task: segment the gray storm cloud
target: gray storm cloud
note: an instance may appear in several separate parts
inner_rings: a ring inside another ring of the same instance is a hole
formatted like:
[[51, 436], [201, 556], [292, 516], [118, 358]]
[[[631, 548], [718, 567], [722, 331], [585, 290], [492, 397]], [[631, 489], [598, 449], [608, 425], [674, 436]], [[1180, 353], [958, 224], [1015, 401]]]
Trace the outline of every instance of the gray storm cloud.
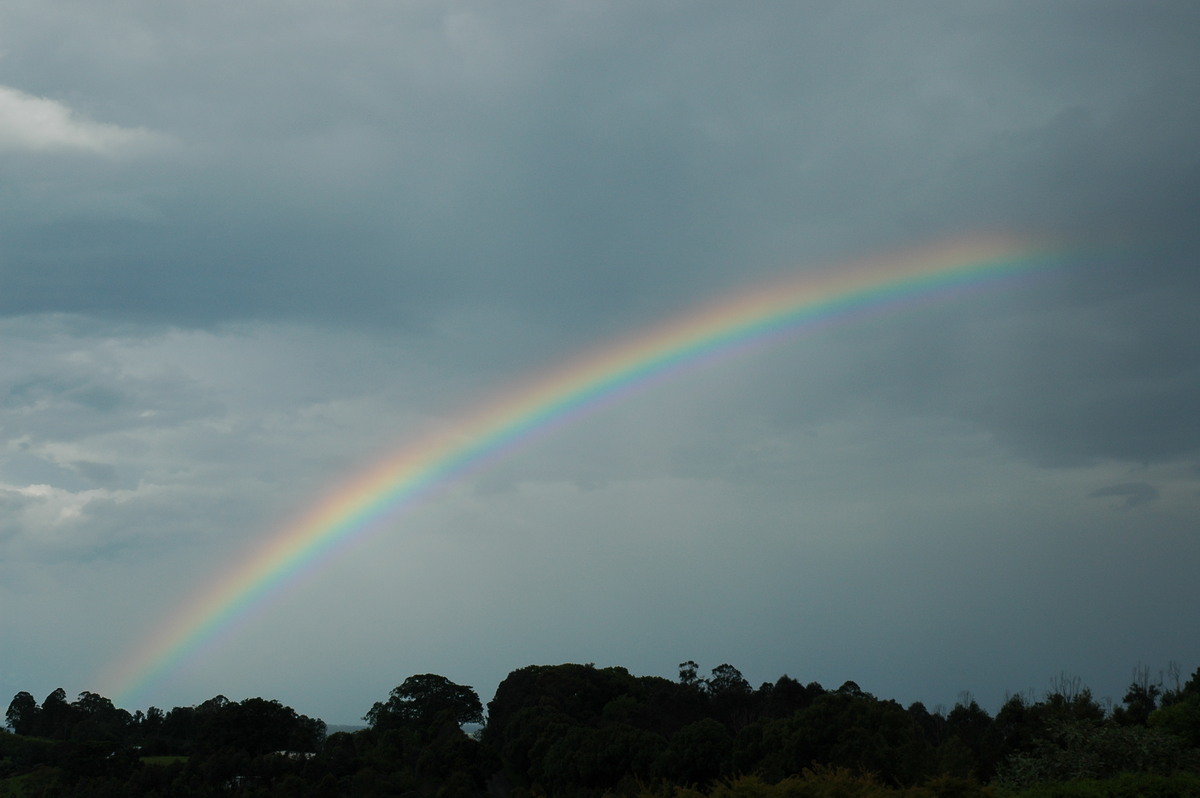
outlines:
[[734, 663], [754, 682], [789, 675], [836, 685], [850, 678], [877, 695], [945, 704], [962, 690], [998, 699], [1072, 669], [1102, 695], [1117, 695], [1136, 662], [1200, 661], [1161, 607], [1194, 608], [1200, 407], [1199, 130], [1196, 5], [883, 3], [373, 3], [107, 4], [16, 0], [0, 11], [0, 633], [0, 690], [76, 693], [261, 542], [361, 468], [550, 368], [692, 307], [775, 278], [977, 231], [1058, 236], [1074, 255], [1052, 278], [835, 327], [685, 375], [545, 438], [349, 546], [144, 701], [162, 706], [262, 694], [333, 722], [353, 721], [410, 673], [441, 672], [486, 694], [510, 669], [537, 662], [588, 661], [673, 677], [677, 662]]

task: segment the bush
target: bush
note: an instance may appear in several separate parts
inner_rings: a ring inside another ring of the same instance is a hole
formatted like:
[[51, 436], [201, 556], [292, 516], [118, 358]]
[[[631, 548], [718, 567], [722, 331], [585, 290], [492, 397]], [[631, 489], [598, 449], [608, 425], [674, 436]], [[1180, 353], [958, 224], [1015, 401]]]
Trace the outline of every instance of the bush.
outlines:
[[1084, 779], [1065, 782], [1043, 784], [1012, 794], [1012, 798], [1200, 798], [1200, 774], [1181, 772], [1168, 775], [1145, 773], [1127, 773], [1108, 779]]

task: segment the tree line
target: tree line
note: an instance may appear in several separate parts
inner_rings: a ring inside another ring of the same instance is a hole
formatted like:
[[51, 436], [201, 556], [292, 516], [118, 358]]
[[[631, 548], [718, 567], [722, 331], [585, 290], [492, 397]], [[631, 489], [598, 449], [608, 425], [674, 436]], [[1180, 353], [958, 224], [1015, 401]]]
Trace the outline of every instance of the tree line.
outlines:
[[833, 690], [785, 676], [755, 688], [731, 664], [718, 665], [705, 677], [692, 661], [681, 663], [678, 679], [633, 675], [624, 668], [576, 664], [522, 667], [504, 678], [486, 709], [473, 689], [436, 674], [411, 675], [365, 713], [365, 730], [327, 735], [325, 724], [263, 697], [234, 702], [220, 695], [197, 706], [131, 713], [88, 691], [71, 702], [60, 688], [39, 702], [26, 691], [15, 695], [5, 717], [11, 733], [0, 734], [0, 795], [95, 796], [493, 796], [503, 798], [546, 796], [656, 796], [678, 798], [852, 796], [977, 796], [1200, 795], [1200, 668], [1187, 680], [1153, 680], [1140, 668], [1119, 706], [1107, 709], [1074, 679], [1062, 677], [1040, 698], [1014, 694], [993, 716], [966, 695], [947, 712], [876, 697], [849, 680]]

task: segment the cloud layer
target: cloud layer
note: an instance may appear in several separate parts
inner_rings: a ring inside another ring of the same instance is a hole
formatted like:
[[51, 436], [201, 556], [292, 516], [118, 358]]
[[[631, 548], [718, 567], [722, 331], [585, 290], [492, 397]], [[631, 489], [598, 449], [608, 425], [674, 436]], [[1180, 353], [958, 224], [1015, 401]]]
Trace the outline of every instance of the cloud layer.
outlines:
[[29, 0], [0, 10], [0, 334], [0, 626], [0, 690], [77, 693], [96, 684], [182, 604], [349, 473], [548, 367], [693, 306], [769, 279], [981, 230], [1062, 237], [1080, 254], [1052, 279], [813, 334], [671, 382], [525, 449], [338, 557], [230, 633], [223, 644], [134, 701], [163, 706], [263, 694], [334, 722], [352, 721], [411, 673], [438, 672], [489, 693], [509, 669], [536, 662], [593, 661], [671, 676], [676, 662], [734, 663], [752, 679], [855, 680], [877, 694], [944, 704], [964, 689], [994, 700], [1074, 669], [1100, 693], [1118, 696], [1137, 663], [1198, 665], [1200, 651], [1176, 621], [1195, 605], [1200, 446], [1200, 290], [1194, 210], [1200, 203], [1197, 12], [1190, 3], [1057, 5], [704, 3], [251, 3], [170, 8], [144, 0], [113, 7]]

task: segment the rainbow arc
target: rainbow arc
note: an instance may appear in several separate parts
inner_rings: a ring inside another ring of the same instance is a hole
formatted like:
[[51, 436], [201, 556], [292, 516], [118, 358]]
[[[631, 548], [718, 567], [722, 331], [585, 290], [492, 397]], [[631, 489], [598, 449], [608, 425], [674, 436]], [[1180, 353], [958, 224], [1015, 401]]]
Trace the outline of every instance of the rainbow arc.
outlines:
[[425, 438], [402, 445], [390, 455], [349, 478], [221, 574], [203, 592], [188, 599], [115, 668], [106, 683], [117, 701], [125, 701], [217, 644], [244, 616], [272, 599], [356, 540], [391, 528], [398, 519], [443, 488], [488, 466], [538, 437], [577, 421], [579, 417], [684, 371], [831, 325], [989, 290], [1043, 272], [1062, 259], [1060, 249], [1002, 237], [972, 237], [900, 254], [892, 254], [767, 284], [680, 315], [629, 338], [597, 349], [497, 396]]

